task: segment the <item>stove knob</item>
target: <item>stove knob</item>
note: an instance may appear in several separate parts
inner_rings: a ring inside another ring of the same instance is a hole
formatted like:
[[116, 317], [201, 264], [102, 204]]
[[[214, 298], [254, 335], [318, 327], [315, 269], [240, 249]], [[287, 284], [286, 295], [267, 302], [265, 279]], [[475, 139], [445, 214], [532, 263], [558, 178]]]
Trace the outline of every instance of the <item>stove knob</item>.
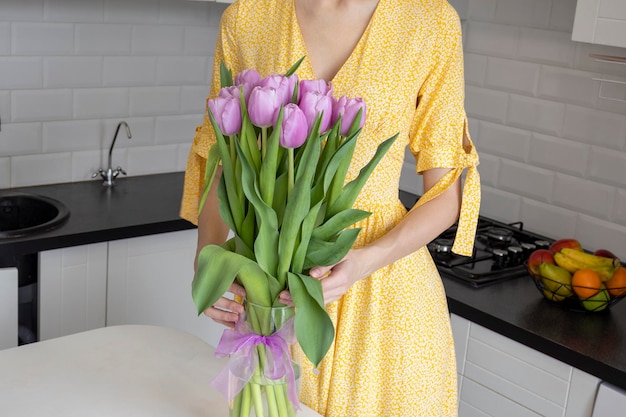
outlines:
[[535, 249], [536, 251], [537, 246], [535, 244], [524, 242], [525, 243], [521, 243], [520, 245], [523, 250], [524, 260], [526, 260]]
[[509, 260], [508, 265], [511, 266], [515, 266], [520, 265], [523, 261], [523, 251], [522, 247], [518, 246], [510, 246], [507, 248], [509, 255]]
[[506, 250], [498, 249], [494, 249], [492, 252], [494, 258], [495, 264], [496, 269], [501, 269], [505, 267], [507, 263], [508, 253]]
[[550, 242], [543, 240], [536, 240], [534, 243], [538, 249], [548, 249], [550, 245]]

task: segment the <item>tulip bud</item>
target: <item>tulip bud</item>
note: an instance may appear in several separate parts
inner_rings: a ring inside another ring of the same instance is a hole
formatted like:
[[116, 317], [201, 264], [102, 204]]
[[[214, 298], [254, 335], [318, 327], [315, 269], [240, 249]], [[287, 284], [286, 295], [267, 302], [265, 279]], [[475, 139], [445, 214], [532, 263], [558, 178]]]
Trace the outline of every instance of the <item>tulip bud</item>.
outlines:
[[324, 80], [320, 79], [314, 80], [304, 80], [300, 81], [299, 85], [300, 95], [301, 96], [308, 92], [312, 92], [317, 93], [323, 95], [332, 95], [332, 83], [328, 83]]
[[282, 128], [280, 134], [280, 145], [285, 148], [299, 148], [306, 140], [308, 132], [308, 127], [307, 120], [303, 112], [296, 104], [291, 103], [284, 106], [283, 113]]
[[329, 95], [325, 95], [318, 92], [311, 91], [307, 91], [301, 96], [299, 106], [303, 112], [307, 120], [309, 132], [312, 128], [319, 113], [322, 113], [322, 117], [320, 125], [320, 133], [328, 130], [331, 121], [334, 99]]
[[282, 75], [271, 75], [267, 77], [260, 81], [259, 86], [264, 87], [269, 87], [274, 88], [277, 92], [281, 104], [286, 105], [292, 101], [293, 92], [298, 79], [296, 74], [289, 77], [286, 77]]
[[281, 105], [276, 88], [256, 86], [251, 92], [247, 107], [250, 119], [253, 124], [258, 127], [269, 127], [273, 126], [277, 112]]
[[240, 132], [242, 125], [242, 116], [241, 112], [240, 101], [238, 97], [228, 96], [208, 100], [207, 104], [222, 134], [229, 136]]
[[362, 110], [359, 123], [359, 127], [363, 127], [365, 120], [366, 106], [364, 100], [361, 98], [349, 98], [342, 96], [335, 104], [333, 108], [333, 113], [332, 122], [334, 125], [341, 116], [340, 134], [346, 137], [349, 132], [350, 128], [354, 121], [359, 111]]
[[252, 89], [258, 85], [262, 79], [260, 74], [255, 70], [245, 70], [235, 75], [235, 85], [242, 88], [244, 94], [244, 98], [247, 104]]

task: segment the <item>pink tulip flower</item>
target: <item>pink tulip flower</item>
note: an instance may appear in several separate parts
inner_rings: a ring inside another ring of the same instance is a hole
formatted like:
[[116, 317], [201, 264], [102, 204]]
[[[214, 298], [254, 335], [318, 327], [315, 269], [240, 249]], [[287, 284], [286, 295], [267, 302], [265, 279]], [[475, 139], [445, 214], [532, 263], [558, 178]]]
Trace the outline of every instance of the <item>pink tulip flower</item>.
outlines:
[[333, 108], [332, 123], [334, 124], [341, 117], [342, 119], [340, 129], [340, 134], [346, 137], [352, 124], [357, 115], [359, 110], [362, 110], [359, 128], [364, 126], [365, 120], [366, 108], [365, 101], [361, 98], [349, 98], [342, 96], [335, 104]]
[[253, 88], [257, 86], [260, 82], [262, 78], [260, 74], [256, 70], [248, 69], [238, 73], [235, 77], [235, 85], [243, 89], [245, 101], [248, 102], [250, 94]]
[[273, 126], [279, 109], [281, 104], [276, 88], [256, 86], [251, 92], [247, 107], [250, 119], [253, 124], [258, 127], [265, 128]]
[[280, 103], [286, 105], [292, 101], [293, 92], [296, 84], [298, 82], [298, 78], [296, 74], [286, 77], [282, 75], [271, 75], [267, 77], [260, 81], [258, 85], [262, 87], [270, 87], [276, 89], [279, 97]]
[[280, 145], [285, 148], [298, 148], [305, 142], [308, 134], [308, 125], [306, 117], [300, 108], [296, 104], [290, 103], [284, 106], [283, 113], [282, 128], [280, 134]]
[[330, 94], [328, 95], [313, 91], [306, 91], [301, 95], [299, 105], [307, 120], [309, 132], [310, 132], [319, 113], [322, 113], [322, 117], [320, 125], [320, 133], [325, 132], [330, 126], [332, 115], [334, 100]]
[[208, 100], [207, 104], [210, 110], [213, 115], [218, 126], [223, 135], [229, 136], [240, 132], [242, 125], [242, 116], [239, 97], [229, 96], [225, 97], [216, 97], [218, 98]]
[[304, 80], [300, 81], [299, 86], [299, 92], [301, 97], [308, 92], [313, 92], [318, 93], [324, 95], [331, 95], [333, 88], [332, 83], [328, 83], [324, 80], [320, 79], [313, 80]]

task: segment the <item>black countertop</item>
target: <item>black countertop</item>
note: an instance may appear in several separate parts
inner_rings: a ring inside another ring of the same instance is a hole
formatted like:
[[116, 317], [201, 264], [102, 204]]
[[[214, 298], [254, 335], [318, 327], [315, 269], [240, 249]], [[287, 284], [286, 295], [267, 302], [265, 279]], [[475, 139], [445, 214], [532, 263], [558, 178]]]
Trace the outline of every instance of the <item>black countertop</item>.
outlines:
[[[543, 299], [529, 277], [516, 278], [477, 289], [444, 276], [443, 279], [451, 312], [620, 387], [626, 389], [626, 302], [616, 303], [609, 311], [600, 313], [581, 313], [566, 310]], [[0, 255], [4, 259], [51, 249], [188, 229], [196, 227], [178, 217], [183, 181], [183, 172], [121, 178], [113, 188], [102, 187], [100, 181], [95, 181], [17, 188], [10, 191], [24, 191], [52, 197], [66, 204], [71, 213], [67, 222], [56, 229], [29, 237], [6, 239], [0, 239]], [[401, 192], [403, 202], [410, 204], [416, 197]]]

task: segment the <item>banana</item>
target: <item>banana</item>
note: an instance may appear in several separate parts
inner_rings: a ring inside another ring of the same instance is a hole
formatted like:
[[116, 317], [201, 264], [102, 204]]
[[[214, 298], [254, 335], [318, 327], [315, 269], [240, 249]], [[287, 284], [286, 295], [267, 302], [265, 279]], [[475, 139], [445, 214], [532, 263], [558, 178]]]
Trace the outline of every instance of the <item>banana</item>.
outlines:
[[616, 269], [618, 269], [621, 265], [619, 259], [615, 258], [607, 258], [591, 254], [581, 251], [569, 248], [563, 248], [553, 256], [557, 265], [572, 273], [580, 269], [590, 269], [595, 271], [599, 274], [602, 281], [607, 281], [612, 277]]
[[542, 278], [541, 280], [547, 290], [562, 297], [568, 297], [573, 295], [572, 291], [571, 282], [572, 277], [570, 272], [560, 266], [552, 264], [548, 262], [542, 262], [539, 267], [539, 271]]

